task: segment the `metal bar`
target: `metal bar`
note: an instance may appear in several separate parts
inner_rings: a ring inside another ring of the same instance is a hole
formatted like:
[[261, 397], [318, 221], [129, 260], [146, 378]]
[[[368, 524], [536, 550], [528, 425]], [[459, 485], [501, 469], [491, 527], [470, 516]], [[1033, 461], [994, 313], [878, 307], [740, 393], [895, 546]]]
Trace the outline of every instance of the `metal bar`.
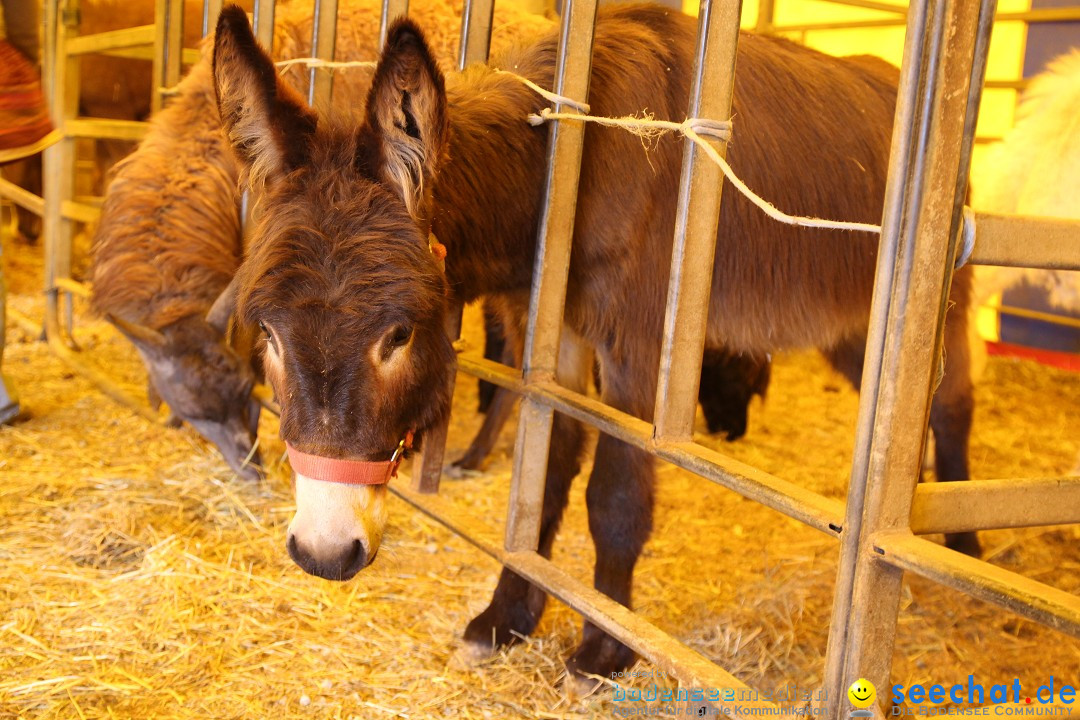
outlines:
[[68, 55], [76, 55], [103, 52], [140, 46], [152, 45], [154, 41], [154, 25], [140, 26], [76, 37], [70, 39], [68, 43]]
[[977, 212], [975, 221], [976, 233], [974, 249], [970, 261], [975, 264], [1080, 270], [1080, 221], [1072, 219], [1026, 216], [999, 213]]
[[843, 688], [853, 679], [863, 676], [878, 686], [888, 686], [903, 574], [876, 560], [868, 537], [882, 531], [909, 527], [914, 488], [918, 480], [933, 383], [941, 351], [942, 324], [954, 259], [974, 122], [972, 83], [983, 79], [986, 44], [977, 37], [990, 31], [995, 0], [925, 0], [910, 9], [878, 260], [878, 279], [892, 278], [875, 288], [867, 354], [880, 353], [880, 364], [863, 377], [864, 401], [875, 405], [860, 407], [859, 435], [851, 480], [827, 659], [826, 678], [829, 717], [841, 717]]
[[[415, 492], [433, 494], [438, 492], [443, 468], [450, 418], [446, 417], [439, 425], [429, 429], [425, 435], [422, 452], [413, 459], [412, 488]], [[459, 67], [463, 68], [469, 62], [486, 60], [489, 49], [493, 0], [467, 0], [463, 13]], [[447, 331], [452, 340], [457, 341], [461, 334], [463, 306], [457, 305], [450, 314]], [[383, 31], [388, 24], [386, 20], [394, 10], [384, 7]], [[397, 10], [403, 15], [407, 8]], [[380, 46], [384, 39], [381, 35]]]
[[[68, 125], [77, 113], [80, 90], [78, 57], [69, 56], [67, 51], [69, 40], [77, 36], [78, 4], [76, 0], [68, 0], [62, 3], [45, 3], [58, 6], [54, 10], [58, 14], [47, 20], [47, 32], [54, 32], [51, 63], [47, 58], [48, 84], [48, 102], [53, 125], [65, 137], [43, 151], [43, 197], [42, 232], [44, 239], [44, 288], [46, 292], [46, 328], [55, 334], [60, 332], [60, 305], [55, 283], [57, 279], [70, 277], [73, 227], [71, 222], [62, 216], [63, 202], [73, 200], [76, 156], [76, 139], [69, 134]], [[68, 304], [64, 327], [70, 333], [72, 314]]]
[[966, 482], [926, 483], [918, 485], [912, 506], [911, 529], [917, 534], [961, 532], [1001, 528], [1013, 528], [1080, 523], [1080, 477], [983, 480]]
[[459, 370], [519, 393], [533, 403], [551, 408], [590, 425], [615, 438], [654, 454], [659, 458], [690, 471], [834, 537], [841, 533], [844, 514], [843, 504], [742, 463], [696, 443], [657, 444], [653, 439], [652, 424], [549, 381], [525, 384], [520, 377], [520, 371], [479, 357], [459, 355]]
[[155, 28], [152, 82], [152, 111], [156, 112], [162, 108], [164, 97], [161, 88], [170, 89], [179, 82], [183, 57], [183, 40], [184, 4], [183, 0], [156, 0], [155, 9]]
[[[693, 141], [686, 139], [684, 148], [661, 353], [654, 411], [655, 432], [658, 442], [691, 440], [696, 412], [712, 280], [723, 179], [722, 172]], [[695, 69], [687, 117], [728, 118], [731, 112], [742, 0], [719, 0], [719, 7], [714, 13], [712, 0], [702, 0], [699, 11], [699, 25]], [[727, 142], [712, 141], [721, 156], [726, 156]]]
[[254, 7], [254, 32], [259, 43], [270, 53], [273, 49], [273, 38], [276, 4], [276, 0], [255, 0]]
[[[438, 492], [442, 471], [450, 419], [449, 414], [439, 424], [428, 429], [425, 434], [421, 453], [413, 458], [413, 489], [418, 492], [429, 493]], [[460, 337], [464, 306], [457, 303], [448, 314], [446, 332], [453, 341]], [[450, 379], [452, 383], [456, 382], [456, 375]], [[450, 392], [452, 397], [454, 387], [450, 387]]]
[[735, 677], [623, 606], [577, 580], [534, 552], [508, 552], [500, 547], [491, 529], [467, 520], [443, 498], [415, 493], [392, 484], [389, 489], [403, 500], [448, 528], [480, 550], [582, 614], [606, 632], [635, 650], [665, 673], [678, 679], [682, 687], [699, 688], [733, 689], [738, 700], [736, 704], [744, 710], [776, 711], [775, 705], [758, 700], [750, 700], [759, 696]]
[[969, 595], [1061, 632], [1080, 638], [1080, 597], [985, 562], [977, 560], [906, 532], [880, 532], [870, 538], [878, 563], [909, 571], [938, 583]]
[[252, 392], [252, 397], [256, 399], [260, 404], [264, 408], [276, 415], [280, 417], [280, 407], [275, 401], [273, 390], [260, 382], [254, 385]]
[[[906, 23], [902, 16], [868, 20], [823, 22], [819, 23], [802, 23], [772, 26], [772, 33], [807, 32], [823, 30], [861, 29], [902, 26]], [[1055, 22], [1072, 22], [1080, 20], [1080, 6], [1059, 8], [1046, 8], [1024, 11], [999, 13], [995, 18], [996, 22], [1054, 23]], [[836, 0], [827, 0], [832, 3]]]
[[4, 198], [25, 209], [39, 216], [44, 214], [45, 203], [43, 199], [8, 180], [0, 178], [0, 198]]
[[775, 0], [759, 0], [758, 5], [758, 15], [756, 20], [755, 31], [756, 33], [764, 35], [772, 33], [775, 16]]
[[90, 289], [88, 285], [69, 278], [58, 278], [55, 284], [57, 288], [64, 291], [80, 297], [86, 299], [90, 298]]
[[1002, 314], [1038, 320], [1043, 322], [1047, 322], [1080, 329], [1080, 319], [1072, 317], [1037, 311], [1016, 307], [991, 304], [983, 304], [981, 307], [993, 310]]
[[[336, 37], [338, 0], [315, 0], [313, 25], [312, 46], [314, 56], [324, 60], [334, 60]], [[321, 113], [328, 113], [331, 105], [333, 75], [329, 68], [311, 67], [309, 71], [309, 86], [308, 103]]]
[[217, 20], [223, 5], [223, 0], [204, 0], [203, 7], [201, 33], [202, 37], [206, 37], [216, 26]]
[[139, 141], [144, 138], [149, 129], [149, 125], [144, 122], [125, 120], [119, 120], [88, 118], [78, 118], [72, 117], [65, 125], [65, 135], [70, 138], [85, 138]]
[[390, 25], [398, 18], [407, 15], [408, 11], [408, 0], [382, 0], [382, 9], [380, 22], [379, 39], [379, 50], [381, 51], [384, 46]]
[[85, 223], [96, 223], [100, 217], [101, 212], [100, 208], [70, 200], [61, 202], [61, 213], [64, 218]]
[[490, 50], [490, 44], [493, 16], [494, 0], [466, 0], [462, 16], [461, 33], [458, 64], [459, 69], [463, 69], [471, 63], [487, 61]]
[[[524, 349], [523, 374], [526, 383], [554, 381], [561, 334], [585, 130], [582, 121], [558, 120], [550, 131], [544, 201], [534, 265]], [[537, 546], [553, 418], [550, 408], [527, 397], [521, 407], [512, 476], [511, 501], [506, 527], [506, 548], [511, 551], [534, 550]], [[557, 94], [581, 101], [588, 99], [597, 0], [568, 0], [564, 9], [553, 89]], [[555, 109], [564, 109], [558, 102]]]
[[840, 5], [900, 14], [905, 16], [907, 12], [907, 6], [886, 2], [882, 2], [875, 0], [825, 0], [830, 4]]

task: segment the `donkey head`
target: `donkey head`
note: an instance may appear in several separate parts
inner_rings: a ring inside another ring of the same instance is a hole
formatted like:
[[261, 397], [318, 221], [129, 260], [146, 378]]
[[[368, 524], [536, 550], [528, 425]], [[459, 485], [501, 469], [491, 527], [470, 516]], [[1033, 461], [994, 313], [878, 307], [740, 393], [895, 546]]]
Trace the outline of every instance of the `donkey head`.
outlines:
[[[409, 432], [418, 438], [449, 411], [454, 354], [445, 329], [448, 287], [440, 267], [429, 251], [431, 181], [445, 152], [448, 124], [442, 78], [418, 30], [408, 22], [398, 23], [390, 33], [368, 99], [366, 121], [360, 129], [341, 127], [315, 114], [278, 77], [271, 59], [258, 47], [242, 9], [231, 5], [220, 14], [214, 48], [214, 75], [223, 126], [251, 187], [260, 213], [241, 274], [237, 309], [243, 321], [259, 327], [264, 334], [264, 367], [281, 406], [281, 435], [295, 452], [333, 461], [387, 461]], [[296, 473], [297, 510], [288, 532], [289, 555], [307, 572], [329, 579], [347, 579], [371, 562], [378, 550], [386, 520], [384, 485], [350, 485]]]
[[225, 333], [229, 314], [219, 300], [207, 317], [189, 316], [157, 330], [132, 323], [118, 317], [108, 316], [109, 321], [136, 346], [148, 371], [151, 384], [175, 416], [191, 424], [204, 437], [218, 447], [225, 459], [237, 474], [248, 479], [258, 479], [260, 459], [254, 446], [260, 406], [250, 398], [255, 378], [248, 358], [237, 352], [227, 343]]

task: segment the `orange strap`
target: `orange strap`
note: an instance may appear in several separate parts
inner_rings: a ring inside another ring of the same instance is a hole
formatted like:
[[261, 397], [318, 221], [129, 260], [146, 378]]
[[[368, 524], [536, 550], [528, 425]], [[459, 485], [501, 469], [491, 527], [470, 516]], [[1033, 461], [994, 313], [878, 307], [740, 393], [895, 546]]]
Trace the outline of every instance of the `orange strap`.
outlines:
[[387, 461], [364, 461], [337, 459], [305, 453], [297, 450], [290, 444], [286, 443], [291, 466], [297, 474], [309, 478], [322, 481], [354, 485], [377, 485], [388, 484], [392, 477], [396, 477], [398, 468], [403, 458], [404, 450], [411, 448], [414, 433], [410, 430], [400, 442], [391, 459]]

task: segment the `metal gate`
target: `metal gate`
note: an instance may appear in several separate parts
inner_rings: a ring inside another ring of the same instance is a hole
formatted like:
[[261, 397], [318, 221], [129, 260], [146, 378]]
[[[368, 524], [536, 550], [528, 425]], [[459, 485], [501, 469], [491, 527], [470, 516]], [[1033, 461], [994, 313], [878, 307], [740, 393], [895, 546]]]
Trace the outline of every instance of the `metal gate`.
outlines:
[[[523, 395], [505, 537], [454, 514], [437, 495], [446, 431], [428, 436], [424, 454], [415, 459], [412, 486], [392, 488], [398, 495], [585, 616], [687, 686], [749, 690], [735, 677], [617, 603], [569, 576], [536, 552], [553, 413], [557, 411], [839, 539], [841, 549], [825, 675], [828, 717], [841, 716], [847, 684], [860, 676], [887, 687], [903, 573], [911, 572], [1080, 638], [1080, 598], [937, 545], [917, 535], [1080, 522], [1080, 478], [1022, 479], [917, 485], [924, 437], [939, 358], [945, 305], [965, 230], [977, 238], [969, 262], [1080, 270], [1080, 222], [985, 214], [966, 218], [962, 208], [996, 0], [918, 0], [885, 24], [906, 23], [907, 28], [850, 485], [846, 504], [791, 484], [694, 442], [692, 435], [720, 198], [721, 173], [689, 139], [685, 148], [654, 422], [649, 423], [557, 385], [555, 377], [584, 132], [581, 121], [558, 120], [550, 136], [545, 208], [540, 227], [522, 371], [464, 353], [458, 369]], [[182, 1], [158, 0], [155, 25], [86, 36], [76, 34], [76, 0], [46, 2], [45, 80], [58, 140], [46, 150], [44, 200], [0, 180], [0, 196], [44, 215], [47, 306], [44, 327], [51, 348], [106, 392], [156, 420], [101, 373], [81, 363], [71, 337], [72, 295], [86, 296], [88, 289], [70, 278], [72, 222], [94, 220], [98, 209], [73, 197], [74, 143], [79, 137], [139, 139], [146, 129], [139, 123], [78, 118], [78, 54], [104, 51], [154, 60], [155, 108], [180, 77], [182, 60]], [[741, 0], [702, 0], [693, 89], [687, 117], [724, 119], [729, 115]], [[577, 101], [586, 99], [597, 0], [567, 0], [562, 23], [554, 92]], [[494, 0], [469, 0], [464, 7], [460, 65], [487, 58]], [[317, 58], [333, 59], [337, 0], [316, 0], [313, 46]], [[255, 32], [266, 47], [272, 42], [274, 1], [256, 0]], [[333, 90], [328, 70], [312, 66], [309, 101], [323, 108]], [[407, 10], [407, 0], [384, 0], [381, 29]], [[760, 30], [791, 30], [772, 25], [772, 0], [762, 0]], [[1029, 19], [1080, 17], [1076, 8], [1008, 18]], [[896, 10], [873, 0], [830, 0], [841, 4]], [[205, 0], [204, 32], [223, 3]], [[765, 710], [769, 703], [740, 700], [737, 705]]]

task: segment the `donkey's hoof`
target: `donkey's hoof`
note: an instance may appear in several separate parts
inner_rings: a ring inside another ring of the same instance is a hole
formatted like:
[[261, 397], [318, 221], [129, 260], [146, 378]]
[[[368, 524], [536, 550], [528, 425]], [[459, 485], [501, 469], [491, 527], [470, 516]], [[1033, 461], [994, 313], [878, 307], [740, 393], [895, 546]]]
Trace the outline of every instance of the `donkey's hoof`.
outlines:
[[471, 670], [481, 665], [495, 655], [496, 651], [490, 644], [478, 643], [465, 640], [459, 646], [452, 655], [450, 662], [452, 667], [463, 670]]
[[489, 652], [493, 652], [499, 648], [510, 645], [529, 635], [536, 626], [539, 614], [530, 612], [525, 602], [508, 605], [494, 601], [468, 624], [464, 633], [465, 642], [489, 648]]
[[592, 633], [586, 633], [586, 637], [574, 653], [566, 662], [567, 678], [564, 686], [568, 695], [573, 691], [579, 699], [594, 693], [599, 685], [603, 684], [604, 679], [615, 677], [615, 674], [628, 668], [636, 661], [636, 654], [629, 648], [605, 633], [597, 631]]
[[953, 550], [975, 558], [981, 557], [982, 551], [981, 545], [975, 532], [963, 532], [946, 534], [945, 539], [945, 546]]
[[605, 683], [595, 677], [586, 677], [573, 672], [568, 671], [563, 682], [563, 694], [567, 702], [571, 704], [587, 699], [600, 692]]

